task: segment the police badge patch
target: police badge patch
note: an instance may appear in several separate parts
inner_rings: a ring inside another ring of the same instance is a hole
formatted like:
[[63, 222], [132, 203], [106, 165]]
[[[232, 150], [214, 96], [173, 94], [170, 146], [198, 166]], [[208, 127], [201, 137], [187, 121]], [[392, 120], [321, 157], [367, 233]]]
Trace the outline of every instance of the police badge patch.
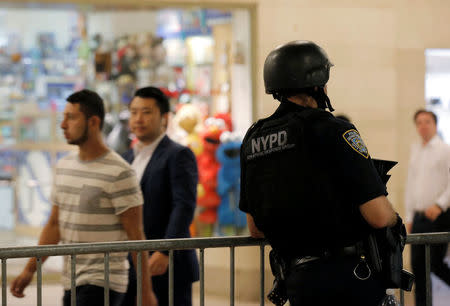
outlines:
[[346, 131], [343, 135], [343, 137], [348, 144], [357, 152], [367, 159], [369, 156], [368, 150], [361, 137], [357, 130], [353, 129]]

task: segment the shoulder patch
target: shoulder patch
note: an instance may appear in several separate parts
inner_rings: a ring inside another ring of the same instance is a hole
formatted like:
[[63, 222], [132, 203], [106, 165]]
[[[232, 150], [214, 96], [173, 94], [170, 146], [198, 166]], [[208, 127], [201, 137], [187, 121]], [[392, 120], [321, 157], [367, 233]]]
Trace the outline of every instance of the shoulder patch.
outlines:
[[369, 153], [367, 148], [362, 139], [358, 131], [354, 129], [350, 129], [352, 130], [347, 130], [343, 135], [343, 137], [348, 144], [357, 152], [365, 158], [367, 159], [369, 157]]

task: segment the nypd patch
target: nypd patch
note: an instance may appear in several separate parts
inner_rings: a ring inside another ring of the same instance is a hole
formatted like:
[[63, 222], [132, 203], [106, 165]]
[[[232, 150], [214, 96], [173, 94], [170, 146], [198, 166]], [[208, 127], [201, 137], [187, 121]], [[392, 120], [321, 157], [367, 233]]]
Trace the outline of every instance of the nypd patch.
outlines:
[[247, 160], [250, 160], [259, 157], [265, 156], [276, 152], [280, 152], [295, 147], [295, 144], [288, 144], [288, 132], [285, 130], [281, 130], [279, 131], [275, 131], [269, 134], [265, 134], [258, 137], [251, 138], [251, 154], [247, 154]]
[[367, 159], [369, 156], [368, 150], [361, 137], [357, 130], [353, 129], [346, 131], [343, 135], [343, 137], [348, 144], [357, 152], [365, 158]]

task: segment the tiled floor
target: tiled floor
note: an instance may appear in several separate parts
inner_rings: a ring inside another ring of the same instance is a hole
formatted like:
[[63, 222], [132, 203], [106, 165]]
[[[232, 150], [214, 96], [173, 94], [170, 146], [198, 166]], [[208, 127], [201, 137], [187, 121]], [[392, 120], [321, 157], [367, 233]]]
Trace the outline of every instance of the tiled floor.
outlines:
[[[50, 285], [45, 285], [42, 290], [42, 305], [47, 306], [62, 306], [62, 300], [63, 290], [61, 285], [52, 284]], [[20, 299], [13, 297], [8, 291], [7, 300], [7, 304], [13, 306], [27, 306], [36, 305], [36, 300], [37, 294], [35, 285], [31, 285], [25, 292], [25, 297]], [[210, 306], [226, 306], [230, 305], [228, 298], [211, 296], [205, 296], [205, 305]], [[260, 302], [253, 302], [235, 301], [235, 305], [240, 306], [259, 306]], [[200, 305], [198, 292], [194, 288], [193, 305]], [[441, 303], [434, 302], [433, 306], [449, 306], [448, 299], [441, 299]], [[405, 306], [413, 306], [412, 296], [408, 295], [405, 300]], [[266, 301], [264, 305], [272, 305], [270, 302]]]
[[[62, 300], [63, 290], [60, 285], [53, 284], [44, 286], [42, 292], [42, 305], [47, 306], [62, 306]], [[8, 292], [7, 300], [7, 304], [13, 306], [27, 306], [36, 305], [36, 300], [37, 294], [35, 284], [26, 289], [26, 296], [20, 299], [14, 297]], [[210, 306], [223, 306], [230, 305], [229, 300], [224, 298], [217, 297], [211, 296], [205, 296], [205, 305]], [[251, 303], [247, 302], [237, 301], [236, 300], [235, 305], [240, 306], [254, 306], [261, 305], [258, 303]], [[199, 299], [198, 294], [194, 294], [193, 305], [199, 305]]]

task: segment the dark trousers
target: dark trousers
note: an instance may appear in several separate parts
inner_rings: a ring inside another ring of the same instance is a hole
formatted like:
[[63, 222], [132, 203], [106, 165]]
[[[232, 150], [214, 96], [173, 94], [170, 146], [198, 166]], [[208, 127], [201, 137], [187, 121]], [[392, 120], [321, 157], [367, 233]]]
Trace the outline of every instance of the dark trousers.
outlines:
[[[174, 305], [179, 306], [192, 306], [192, 282], [174, 282]], [[158, 306], [168, 306], [169, 303], [168, 298], [169, 287], [168, 286], [168, 271], [164, 275], [152, 277], [152, 284], [154, 292], [158, 300]], [[134, 306], [136, 301], [137, 293], [136, 274], [134, 269], [131, 265], [129, 272], [129, 282], [126, 294], [124, 299], [121, 306]]]
[[[415, 296], [416, 306], [426, 305], [426, 288], [425, 257], [425, 250], [424, 245], [411, 245], [411, 264], [413, 272], [415, 275]], [[450, 269], [443, 260], [445, 257], [447, 250], [447, 244], [440, 244], [438, 245], [434, 245], [430, 247], [430, 261], [431, 271], [433, 272], [445, 282], [450, 285]], [[416, 213], [413, 220], [412, 229], [412, 233], [425, 233], [439, 231], [439, 227], [436, 227], [438, 221], [439, 222], [442, 217], [438, 218], [435, 222], [432, 222], [421, 213]]]
[[352, 272], [359, 263], [359, 259], [355, 257], [339, 257], [337, 258], [322, 259], [296, 267], [288, 273], [286, 284], [287, 288], [287, 293], [291, 306], [325, 306], [333, 305], [360, 306], [378, 306], [385, 296], [385, 288], [377, 277], [373, 274], [366, 280], [358, 280]]
[[[444, 262], [447, 252], [448, 244], [436, 244], [431, 249], [431, 268], [433, 272], [449, 286], [450, 286], [450, 267]], [[448, 209], [440, 215], [433, 223], [433, 232], [450, 232], [450, 209]]]
[[[99, 286], [91, 285], [82, 285], [76, 287], [76, 306], [99, 306], [104, 305], [104, 288]], [[120, 293], [116, 291], [109, 290], [109, 296], [110, 306], [120, 306], [125, 295], [124, 293]], [[63, 306], [71, 306], [71, 290], [65, 290], [63, 298]]]

